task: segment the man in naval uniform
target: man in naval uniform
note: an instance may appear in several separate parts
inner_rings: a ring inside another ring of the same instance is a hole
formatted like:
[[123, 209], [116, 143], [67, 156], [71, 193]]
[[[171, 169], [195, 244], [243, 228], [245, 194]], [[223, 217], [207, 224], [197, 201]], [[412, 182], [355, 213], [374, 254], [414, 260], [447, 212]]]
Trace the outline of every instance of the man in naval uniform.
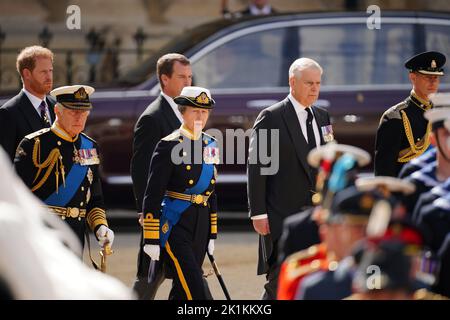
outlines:
[[214, 240], [217, 234], [217, 199], [214, 190], [217, 174], [215, 165], [219, 163], [219, 151], [214, 138], [202, 132], [214, 103], [209, 90], [199, 87], [183, 87], [180, 95], [173, 100], [179, 105], [183, 120], [180, 129], [162, 139], [156, 147], [150, 165], [148, 182], [143, 203], [144, 221], [143, 225], [144, 239], [144, 252], [148, 254], [153, 261], [158, 261], [161, 254], [167, 263], [168, 270], [173, 276], [174, 283], [169, 298], [178, 300], [207, 299], [203, 278], [202, 265], [206, 252], [213, 255], [214, 247]]
[[410, 96], [400, 103], [390, 108], [382, 115], [376, 136], [375, 155], [374, 163], [375, 169], [375, 175], [391, 176], [397, 177], [404, 164], [424, 153], [430, 147], [430, 141], [429, 136], [431, 131], [431, 127], [428, 121], [423, 116], [424, 112], [432, 108], [432, 104], [429, 100], [429, 94], [437, 92], [440, 81], [440, 76], [445, 75], [442, 68], [447, 58], [442, 53], [431, 51], [429, 52], [424, 52], [412, 57], [405, 63], [405, 67], [409, 70], [409, 78], [413, 86]]
[[74, 85], [57, 88], [50, 93], [57, 101], [55, 108], [56, 119], [51, 128], [46, 128], [27, 135], [18, 146], [13, 164], [18, 174], [35, 195], [47, 205], [51, 213], [56, 214], [66, 221], [71, 228], [77, 235], [83, 246], [86, 228], [86, 223], [95, 234], [101, 246], [112, 245], [114, 234], [108, 227], [99, 174], [100, 159], [96, 142], [82, 132], [92, 106], [88, 97], [94, 92], [94, 88], [83, 85]]

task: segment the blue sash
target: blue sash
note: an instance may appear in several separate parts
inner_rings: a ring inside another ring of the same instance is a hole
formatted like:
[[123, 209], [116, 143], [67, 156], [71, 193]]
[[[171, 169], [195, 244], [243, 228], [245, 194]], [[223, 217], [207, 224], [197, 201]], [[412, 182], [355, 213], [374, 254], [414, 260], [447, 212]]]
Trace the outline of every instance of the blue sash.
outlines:
[[[162, 247], [165, 247], [165, 244], [169, 236], [173, 226], [178, 222], [183, 212], [184, 212], [193, 204], [189, 201], [169, 198], [170, 197], [165, 196], [162, 202], [162, 212], [160, 220], [160, 242]], [[185, 194], [202, 194], [207, 189], [214, 174], [214, 164], [207, 164], [203, 163], [200, 177], [197, 183], [193, 187], [189, 188], [184, 191]], [[216, 147], [216, 142], [208, 138], [209, 140], [207, 147]], [[163, 227], [166, 223], [167, 225]]]
[[[78, 163], [74, 163], [69, 173], [65, 179], [65, 188], [63, 184], [58, 185], [58, 194], [56, 191], [47, 198], [44, 202], [48, 205], [66, 207], [67, 205], [74, 196], [79, 188], [81, 184], [84, 180], [89, 166], [82, 166]], [[91, 149], [93, 146], [93, 142], [82, 135], [80, 135], [81, 141], [81, 145], [80, 149]]]

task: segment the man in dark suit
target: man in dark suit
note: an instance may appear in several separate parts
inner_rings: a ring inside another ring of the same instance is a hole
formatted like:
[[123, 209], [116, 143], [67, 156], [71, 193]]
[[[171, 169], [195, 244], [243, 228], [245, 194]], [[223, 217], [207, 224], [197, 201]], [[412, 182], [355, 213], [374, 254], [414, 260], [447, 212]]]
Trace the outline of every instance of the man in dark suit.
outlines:
[[[276, 295], [279, 270], [276, 263], [278, 242], [281, 234], [284, 219], [310, 205], [314, 190], [316, 171], [307, 163], [307, 155], [312, 149], [333, 139], [329, 116], [326, 110], [312, 106], [319, 96], [322, 69], [318, 63], [308, 57], [295, 60], [289, 70], [289, 77], [290, 93], [287, 98], [263, 110], [256, 119], [251, 136], [247, 171], [248, 177], [248, 194], [250, 214], [255, 231], [260, 235], [258, 274], [268, 274], [263, 299], [275, 299]], [[267, 159], [257, 158], [262, 154], [270, 155], [270, 168]]]
[[18, 56], [16, 62], [17, 70], [21, 77], [23, 85], [23, 89], [16, 96], [12, 98], [0, 107], [0, 146], [4, 148], [12, 161], [14, 157], [17, 147], [22, 139], [29, 134], [51, 125], [55, 119], [54, 108], [55, 102], [53, 98], [45, 96], [52, 90], [53, 84], [53, 54], [49, 49], [38, 46], [31, 46], [23, 49]]
[[430, 51], [421, 53], [412, 57], [405, 62], [405, 66], [409, 71], [409, 78], [413, 86], [410, 96], [403, 101], [390, 108], [382, 115], [376, 136], [374, 166], [376, 175], [397, 177], [405, 164], [429, 150], [430, 142], [431, 125], [424, 117], [424, 112], [434, 107], [429, 99], [429, 95], [437, 92], [440, 82], [440, 77], [444, 75], [443, 67], [446, 61], [446, 56], [438, 52]]
[[[180, 54], [171, 53], [163, 56], [157, 61], [157, 72], [159, 81], [161, 88], [161, 94], [147, 108], [142, 114], [136, 124], [134, 132], [133, 151], [133, 155], [131, 163], [131, 174], [133, 182], [133, 186], [136, 202], [136, 207], [140, 216], [140, 222], [142, 225], [142, 209], [143, 199], [147, 184], [150, 161], [154, 150], [157, 144], [161, 139], [180, 127], [182, 118], [177, 105], [172, 98], [179, 96], [184, 86], [190, 86], [192, 82], [192, 72], [190, 62], [186, 57]], [[157, 290], [164, 280], [163, 263], [158, 263], [159, 272], [153, 273], [157, 276], [148, 284], [148, 278], [150, 259], [143, 251], [143, 242], [141, 233], [141, 241], [140, 250], [138, 256], [137, 277], [134, 284], [134, 289], [137, 294], [139, 299], [154, 299]]]

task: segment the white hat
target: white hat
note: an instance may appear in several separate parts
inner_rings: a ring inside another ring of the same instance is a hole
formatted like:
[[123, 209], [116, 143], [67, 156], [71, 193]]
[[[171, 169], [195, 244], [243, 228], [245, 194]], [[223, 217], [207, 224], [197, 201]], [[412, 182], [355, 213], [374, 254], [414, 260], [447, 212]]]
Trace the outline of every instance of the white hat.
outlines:
[[51, 91], [50, 95], [56, 98], [57, 102], [65, 107], [70, 109], [81, 110], [89, 110], [93, 108], [89, 100], [89, 96], [96, 90], [93, 87], [85, 85], [73, 85], [71, 86], [67, 86], [59, 87]]
[[356, 179], [355, 184], [357, 188], [361, 191], [371, 191], [379, 187], [385, 187], [391, 192], [400, 192], [406, 195], [410, 194], [414, 192], [416, 188], [414, 184], [410, 182], [401, 179], [388, 176], [377, 176], [375, 177], [364, 177]]
[[331, 142], [327, 144], [314, 149], [309, 152], [307, 159], [309, 164], [314, 167], [319, 168], [322, 159], [326, 159], [335, 160], [337, 153], [349, 154], [353, 156], [358, 161], [358, 166], [362, 167], [369, 164], [371, 160], [371, 157], [369, 153], [359, 148], [353, 146], [342, 144], [338, 144], [334, 142]]
[[180, 105], [189, 106], [207, 109], [212, 109], [215, 102], [212, 98], [209, 90], [205, 88], [193, 86], [188, 86], [183, 88], [180, 95], [174, 98], [174, 102]]

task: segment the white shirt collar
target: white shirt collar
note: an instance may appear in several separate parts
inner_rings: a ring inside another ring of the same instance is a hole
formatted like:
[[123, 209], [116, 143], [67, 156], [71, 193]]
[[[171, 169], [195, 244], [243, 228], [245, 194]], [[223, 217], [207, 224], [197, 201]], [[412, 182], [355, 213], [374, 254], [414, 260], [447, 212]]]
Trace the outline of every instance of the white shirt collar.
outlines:
[[[303, 136], [304, 136], [306, 141], [308, 141], [306, 122], [307, 122], [308, 112], [306, 111], [306, 107], [304, 106], [293, 97], [291, 93], [288, 96], [288, 98], [291, 102], [297, 115], [297, 116]], [[313, 116], [312, 124], [316, 143], [316, 146], [320, 147], [320, 136], [318, 124], [315, 118], [313, 110], [311, 109]]]
[[[24, 88], [22, 88], [23, 91], [26, 95], [32, 104], [33, 106], [40, 115], [40, 113], [39, 106], [43, 100], [41, 98], [37, 97]], [[47, 104], [44, 96], [44, 100], [47, 106]]]
[[307, 116], [307, 112], [306, 109], [307, 107], [303, 105], [294, 98], [291, 93], [289, 93], [288, 98], [291, 102], [292, 103], [297, 114], [301, 115], [303, 118], [303, 116]]
[[183, 119], [181, 114], [178, 109], [178, 105], [174, 102], [173, 98], [172, 98], [166, 94], [162, 91], [161, 90], [161, 95], [164, 97], [171, 107], [173, 111], [177, 117], [180, 122], [183, 122]]
[[252, 15], [267, 15], [271, 13], [271, 6], [267, 4], [261, 9], [259, 9], [253, 4], [252, 4], [249, 6], [250, 12]]

